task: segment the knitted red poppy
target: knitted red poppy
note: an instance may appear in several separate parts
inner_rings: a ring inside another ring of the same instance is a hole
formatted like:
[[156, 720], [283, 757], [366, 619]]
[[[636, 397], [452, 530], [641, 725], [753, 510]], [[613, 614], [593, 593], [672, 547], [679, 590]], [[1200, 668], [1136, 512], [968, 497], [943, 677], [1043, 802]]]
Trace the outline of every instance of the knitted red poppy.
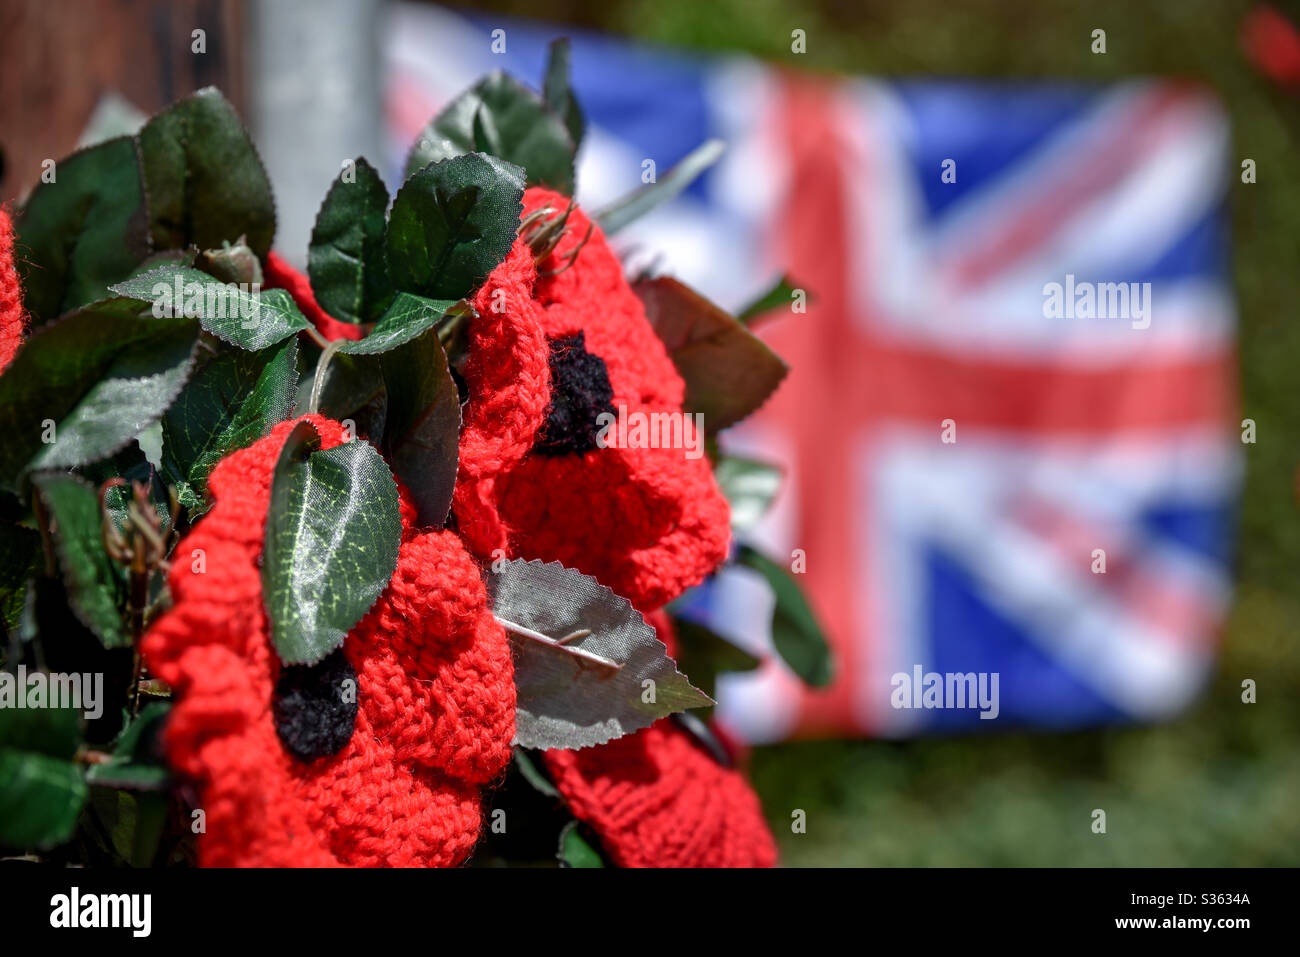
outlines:
[[[611, 861], [621, 867], [770, 867], [776, 865], [776, 844], [763, 818], [757, 797], [741, 773], [723, 766], [670, 718], [643, 730], [596, 747], [572, 751], [553, 750], [545, 753], [545, 761], [555, 784], [576, 816], [593, 827]], [[672, 635], [665, 614], [648, 616], [671, 649]]]
[[[221, 461], [209, 479], [215, 505], [175, 550], [169, 581], [174, 605], [149, 631], [142, 646], [150, 669], [172, 686], [177, 699], [163, 736], [169, 759], [178, 773], [195, 783], [207, 827], [199, 842], [200, 863], [212, 865], [292, 866], [297, 865], [416, 866], [456, 864], [468, 857], [482, 824], [479, 788], [501, 774], [510, 758], [516, 702], [508, 641], [492, 615], [478, 566], [451, 532], [412, 533], [413, 509], [403, 501], [404, 538], [390, 586], [338, 650], [316, 666], [282, 666], [270, 642], [262, 600], [259, 565], [273, 469], [293, 422], [276, 425], [269, 436]], [[345, 440], [338, 423], [310, 415], [327, 449]]]
[[[657, 608], [703, 578], [725, 557], [729, 539], [728, 510], [705, 457], [689, 458], [686, 448], [598, 448], [599, 415], [681, 414], [684, 386], [606, 240], [579, 209], [568, 214], [568, 232], [548, 258], [535, 266], [528, 245], [521, 239], [476, 295], [466, 371], [469, 398], [461, 444], [461, 473], [454, 506], [460, 532], [482, 558], [501, 547], [508, 555], [558, 561], [591, 575], [641, 608]], [[562, 214], [569, 201], [555, 193], [534, 187], [524, 194], [524, 215], [546, 207]], [[693, 431], [692, 420], [679, 423]]]
[[12, 359], [22, 342], [26, 327], [26, 317], [22, 303], [22, 290], [14, 258], [14, 229], [8, 210], [0, 206], [0, 370], [4, 369]]

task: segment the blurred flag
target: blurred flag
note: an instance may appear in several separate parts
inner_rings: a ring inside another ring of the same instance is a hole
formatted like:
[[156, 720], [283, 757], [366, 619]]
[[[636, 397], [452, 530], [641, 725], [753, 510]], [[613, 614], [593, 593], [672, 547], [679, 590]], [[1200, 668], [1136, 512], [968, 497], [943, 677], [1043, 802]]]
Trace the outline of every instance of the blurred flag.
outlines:
[[[726, 140], [727, 156], [681, 197], [619, 234], [621, 248], [735, 309], [786, 272], [815, 297], [807, 314], [774, 318], [761, 332], [793, 368], [776, 398], [726, 438], [729, 450], [779, 460], [789, 468], [787, 489], [753, 541], [774, 557], [807, 556], [803, 583], [832, 638], [839, 672], [829, 689], [807, 691], [770, 652], [771, 596], [750, 571], [729, 569], [691, 597], [686, 609], [766, 661], [758, 671], [722, 679], [718, 717], [735, 735], [755, 743], [805, 736], [885, 736], [1023, 726], [1058, 728], [1169, 716], [1187, 703], [1206, 677], [1228, 601], [1241, 449], [1224, 203], [1231, 177], [1226, 119], [1212, 95], [1176, 82], [1148, 81], [1105, 87], [948, 81], [810, 80], [742, 58], [699, 59], [548, 25], [399, 6], [388, 37], [391, 183], [419, 129], [449, 97], [495, 67], [537, 83], [551, 38], [573, 38], [574, 85], [591, 124], [579, 168], [579, 200], [595, 208], [637, 187], [646, 158], [662, 173], [708, 137]], [[962, 690], [996, 692], [995, 709], [954, 699]], [[491, 53], [492, 30], [505, 29], [506, 53]]]

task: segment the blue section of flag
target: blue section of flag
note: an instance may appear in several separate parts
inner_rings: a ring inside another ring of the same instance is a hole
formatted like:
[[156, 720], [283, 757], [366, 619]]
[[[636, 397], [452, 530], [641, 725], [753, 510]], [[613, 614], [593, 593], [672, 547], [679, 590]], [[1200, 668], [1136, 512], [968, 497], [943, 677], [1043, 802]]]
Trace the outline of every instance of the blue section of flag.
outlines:
[[1126, 716], [1052, 657], [1044, 653], [1027, 632], [987, 603], [980, 589], [961, 566], [937, 549], [929, 548], [926, 557], [928, 632], [932, 657], [924, 664], [924, 670], [943, 674], [998, 673], [1000, 714], [996, 720], [979, 719], [979, 709], [945, 709], [921, 711], [927, 727], [936, 730], [991, 730], [1009, 725], [1059, 727], [1119, 720]]
[[[940, 219], [957, 201], [986, 187], [1087, 111], [1099, 99], [1096, 90], [1067, 86], [1028, 87], [999, 84], [962, 84], [938, 81], [899, 82], [895, 89], [908, 110], [913, 136], [905, 145], [914, 167], [915, 179], [925, 199], [930, 217]], [[945, 183], [941, 177], [944, 161], [954, 159], [958, 173], [955, 182]]]
[[1169, 502], [1148, 509], [1138, 519], [1140, 526], [1147, 531], [1176, 543], [1221, 567], [1229, 567], [1233, 557], [1237, 511], [1234, 503], [1215, 501], [1206, 503], [1191, 503]]

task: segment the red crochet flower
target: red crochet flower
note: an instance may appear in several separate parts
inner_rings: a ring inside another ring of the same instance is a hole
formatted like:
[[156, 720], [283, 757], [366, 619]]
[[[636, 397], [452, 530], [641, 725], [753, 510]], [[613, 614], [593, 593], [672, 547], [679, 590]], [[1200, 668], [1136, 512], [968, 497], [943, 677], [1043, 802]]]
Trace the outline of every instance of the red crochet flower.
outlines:
[[[476, 295], [466, 374], [469, 398], [461, 444], [461, 469], [454, 507], [461, 535], [482, 558], [501, 548], [512, 556], [558, 561], [591, 575], [644, 610], [661, 606], [707, 575], [725, 556], [729, 539], [728, 509], [705, 457], [689, 458], [684, 448], [599, 448], [595, 440], [602, 414], [681, 414], [684, 385], [598, 227], [583, 244], [591, 222], [576, 208], [568, 216], [569, 231], [546, 261], [535, 267], [531, 250], [521, 239]], [[524, 194], [524, 215], [548, 206], [561, 214], [569, 202], [555, 193], [534, 187]], [[558, 271], [581, 246], [570, 266]]]
[[[776, 844], [763, 818], [758, 798], [741, 773], [722, 766], [673, 720], [667, 718], [643, 730], [596, 747], [573, 751], [549, 750], [544, 756], [553, 780], [574, 814], [594, 829], [611, 860], [621, 867], [770, 867], [776, 865]], [[665, 614], [649, 616], [664, 641], [672, 648], [672, 634]]]
[[7, 209], [0, 207], [0, 370], [4, 369], [12, 359], [22, 342], [26, 326], [26, 318], [22, 303], [22, 290], [13, 254], [14, 238], [13, 224]]
[[[272, 471], [294, 422], [277, 425], [268, 437], [224, 459], [209, 477], [215, 505], [177, 548], [169, 578], [174, 605], [151, 629], [142, 645], [149, 667], [173, 687], [177, 699], [163, 736], [169, 759], [178, 772], [196, 784], [207, 827], [199, 842], [200, 862], [209, 865], [302, 865], [413, 866], [457, 864], [468, 856], [480, 833], [480, 787], [500, 775], [510, 758], [515, 706], [512, 663], [505, 635], [491, 614], [479, 569], [452, 532], [405, 533], [395, 573], [387, 590], [338, 650], [316, 666], [282, 667], [269, 640], [259, 570]], [[308, 416], [328, 449], [344, 441], [341, 426], [320, 416]], [[413, 510], [403, 502], [403, 527], [409, 529]], [[341, 691], [354, 687], [353, 705]]]

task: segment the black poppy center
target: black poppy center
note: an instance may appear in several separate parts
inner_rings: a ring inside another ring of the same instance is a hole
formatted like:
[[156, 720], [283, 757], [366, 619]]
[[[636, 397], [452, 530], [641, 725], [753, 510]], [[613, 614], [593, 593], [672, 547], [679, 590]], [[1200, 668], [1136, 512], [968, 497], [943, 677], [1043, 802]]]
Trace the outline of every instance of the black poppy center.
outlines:
[[292, 665], [283, 667], [273, 696], [272, 709], [277, 732], [286, 749], [298, 759], [305, 761], [337, 753], [346, 745], [352, 735], [358, 708], [356, 672], [340, 648], [313, 665]]
[[552, 392], [546, 420], [535, 444], [534, 451], [543, 455], [558, 456], [572, 453], [581, 454], [597, 447], [597, 435], [603, 424], [597, 420], [601, 414], [617, 415], [612, 405], [613, 392], [604, 360], [585, 349], [585, 333], [579, 332], [570, 336], [550, 340], [549, 365], [552, 383]]

